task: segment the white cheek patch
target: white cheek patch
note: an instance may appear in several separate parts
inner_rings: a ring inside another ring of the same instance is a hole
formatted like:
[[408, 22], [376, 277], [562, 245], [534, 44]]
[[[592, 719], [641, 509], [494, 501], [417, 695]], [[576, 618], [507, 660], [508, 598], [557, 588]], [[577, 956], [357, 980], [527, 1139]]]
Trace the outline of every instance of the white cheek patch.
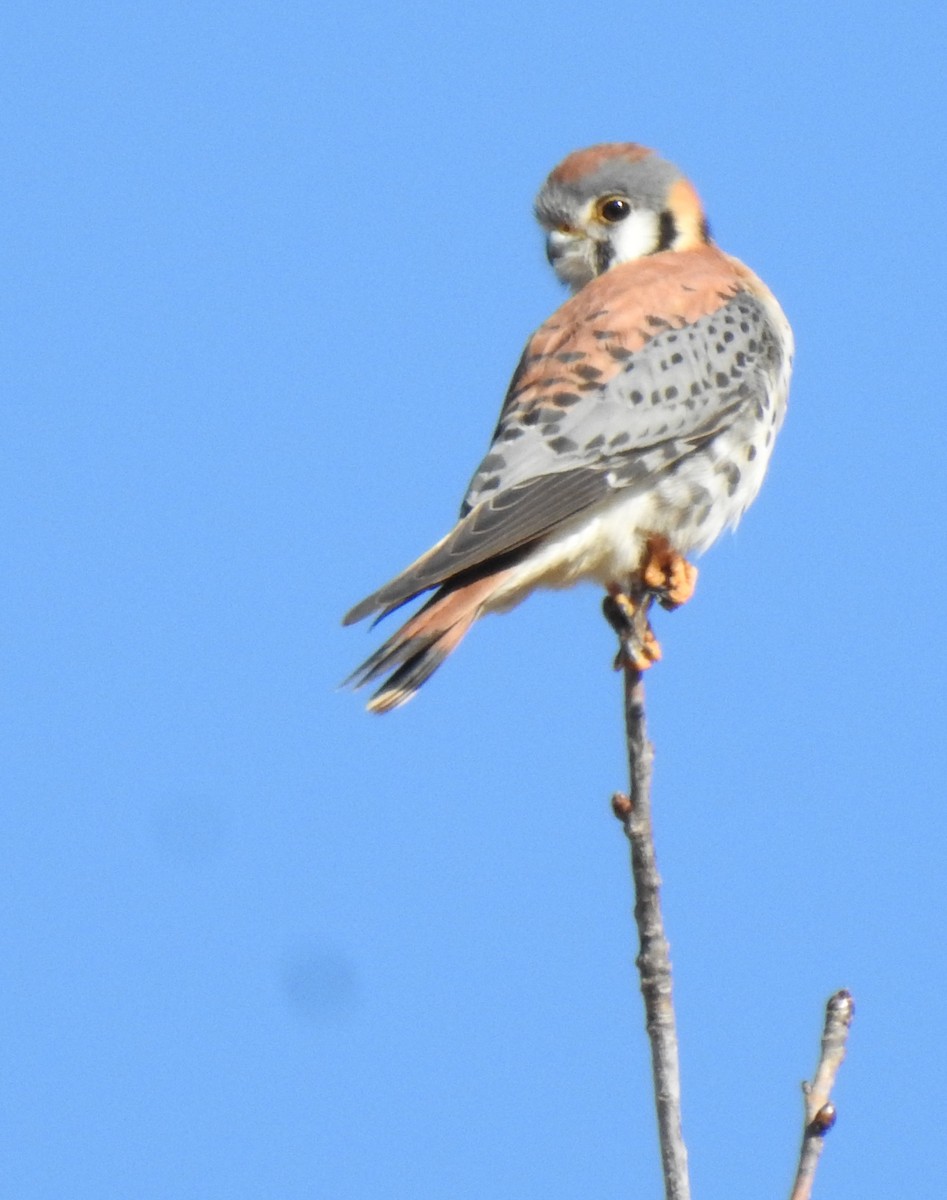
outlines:
[[613, 263], [623, 262], [642, 257], [654, 252], [660, 241], [659, 214], [649, 210], [635, 210], [615, 228], [610, 238], [614, 251]]

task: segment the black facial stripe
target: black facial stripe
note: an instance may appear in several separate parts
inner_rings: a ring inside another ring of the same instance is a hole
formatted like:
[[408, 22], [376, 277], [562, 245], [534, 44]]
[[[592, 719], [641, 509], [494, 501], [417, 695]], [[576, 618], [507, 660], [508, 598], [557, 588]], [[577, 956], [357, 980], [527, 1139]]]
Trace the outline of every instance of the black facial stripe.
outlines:
[[610, 266], [614, 256], [614, 252], [611, 244], [607, 241], [598, 241], [595, 246], [595, 255], [597, 274], [603, 274]]
[[671, 249], [677, 236], [678, 231], [673, 213], [669, 210], [664, 210], [660, 213], [659, 222], [659, 238], [656, 250], [658, 252]]

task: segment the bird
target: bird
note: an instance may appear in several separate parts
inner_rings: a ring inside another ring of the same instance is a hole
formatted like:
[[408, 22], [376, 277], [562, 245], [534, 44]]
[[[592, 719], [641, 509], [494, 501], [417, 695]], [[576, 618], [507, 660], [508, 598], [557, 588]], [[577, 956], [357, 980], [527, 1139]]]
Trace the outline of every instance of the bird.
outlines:
[[643, 669], [661, 656], [649, 625], [633, 640], [634, 620], [654, 597], [669, 610], [691, 598], [697, 573], [688, 556], [700, 555], [729, 527], [734, 527], [759, 492], [786, 409], [794, 349], [791, 326], [772, 292], [751, 269], [716, 246], [696, 188], [673, 163], [637, 142], [601, 143], [569, 154], [548, 175], [535, 200], [535, 215], [546, 236], [547, 261], [572, 294], [530, 337], [512, 376], [487, 453], [472, 476], [456, 524], [438, 543], [347, 613], [343, 624], [384, 617], [424, 592], [434, 594], [345, 681], [354, 688], [383, 679], [366, 707], [377, 714], [404, 705], [457, 647], [478, 617], [511, 609], [538, 588], [559, 588], [590, 580], [606, 590], [606, 609], [636, 667]]

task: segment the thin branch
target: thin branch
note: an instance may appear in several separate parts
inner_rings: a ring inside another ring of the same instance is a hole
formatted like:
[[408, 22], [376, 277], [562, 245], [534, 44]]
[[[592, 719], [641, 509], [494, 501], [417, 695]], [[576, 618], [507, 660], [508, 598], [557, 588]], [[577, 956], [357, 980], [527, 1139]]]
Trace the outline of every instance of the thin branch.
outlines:
[[810, 1200], [816, 1172], [826, 1133], [835, 1125], [836, 1109], [830, 1098], [837, 1074], [845, 1055], [847, 1038], [854, 1014], [854, 1001], [851, 993], [843, 989], [831, 996], [827, 1004], [820, 1056], [813, 1080], [802, 1084], [804, 1103], [804, 1128], [796, 1176], [789, 1200]]
[[655, 1100], [666, 1200], [690, 1200], [690, 1189], [686, 1152], [681, 1125], [679, 1054], [672, 994], [671, 965], [659, 900], [660, 881], [655, 854], [651, 816], [651, 786], [653, 747], [647, 736], [642, 675], [631, 654], [620, 655], [624, 671], [625, 716], [630, 773], [630, 792], [613, 796], [613, 808], [630, 843], [632, 871], [636, 898], [634, 912], [641, 946], [636, 960], [645, 1007], [647, 1032], [650, 1039]]
[[[651, 785], [654, 753], [647, 735], [642, 670], [661, 656], [647, 620], [651, 599], [647, 594], [627, 595], [611, 591], [603, 603], [604, 614], [618, 635], [620, 648], [615, 667], [623, 667], [626, 734], [630, 773], [629, 794], [615, 793], [611, 803], [630, 844], [635, 897], [635, 917], [641, 946], [636, 961], [646, 1013], [646, 1025], [651, 1047], [653, 1081], [666, 1200], [690, 1200], [686, 1147], [683, 1140], [681, 1116], [679, 1054], [673, 999], [670, 957], [660, 906], [660, 877], [658, 873], [651, 816]], [[819, 1061], [812, 1082], [803, 1084], [805, 1120], [797, 1173], [789, 1200], [811, 1200], [812, 1188], [825, 1134], [835, 1123], [836, 1111], [830, 1097], [844, 1055], [849, 1030], [854, 1014], [854, 1000], [849, 992], [841, 989], [828, 1000]]]

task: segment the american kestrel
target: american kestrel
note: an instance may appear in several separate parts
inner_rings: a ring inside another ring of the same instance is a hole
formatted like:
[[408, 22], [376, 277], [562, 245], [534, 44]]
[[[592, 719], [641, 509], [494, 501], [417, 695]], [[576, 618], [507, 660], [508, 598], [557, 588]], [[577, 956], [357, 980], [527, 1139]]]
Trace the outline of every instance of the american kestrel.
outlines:
[[[793, 351], [792, 330], [772, 293], [750, 269], [714, 246], [698, 194], [676, 167], [642, 145], [614, 142], [574, 152], [553, 170], [539, 192], [534, 211], [547, 236], [548, 261], [574, 294], [530, 337], [512, 378], [487, 455], [472, 478], [456, 526], [428, 552], [346, 614], [346, 625], [378, 612], [382, 617], [430, 588], [436, 592], [349, 680], [357, 687], [388, 674], [367, 708], [388, 712], [410, 699], [483, 614], [511, 609], [537, 587], [563, 587], [585, 579], [604, 586], [620, 614], [634, 608], [628, 596], [654, 595], [668, 608], [688, 599], [697, 573], [684, 556], [702, 552], [740, 518], [760, 488], [786, 407]], [[638, 648], [639, 667], [658, 656], [657, 644], [646, 639]]]

